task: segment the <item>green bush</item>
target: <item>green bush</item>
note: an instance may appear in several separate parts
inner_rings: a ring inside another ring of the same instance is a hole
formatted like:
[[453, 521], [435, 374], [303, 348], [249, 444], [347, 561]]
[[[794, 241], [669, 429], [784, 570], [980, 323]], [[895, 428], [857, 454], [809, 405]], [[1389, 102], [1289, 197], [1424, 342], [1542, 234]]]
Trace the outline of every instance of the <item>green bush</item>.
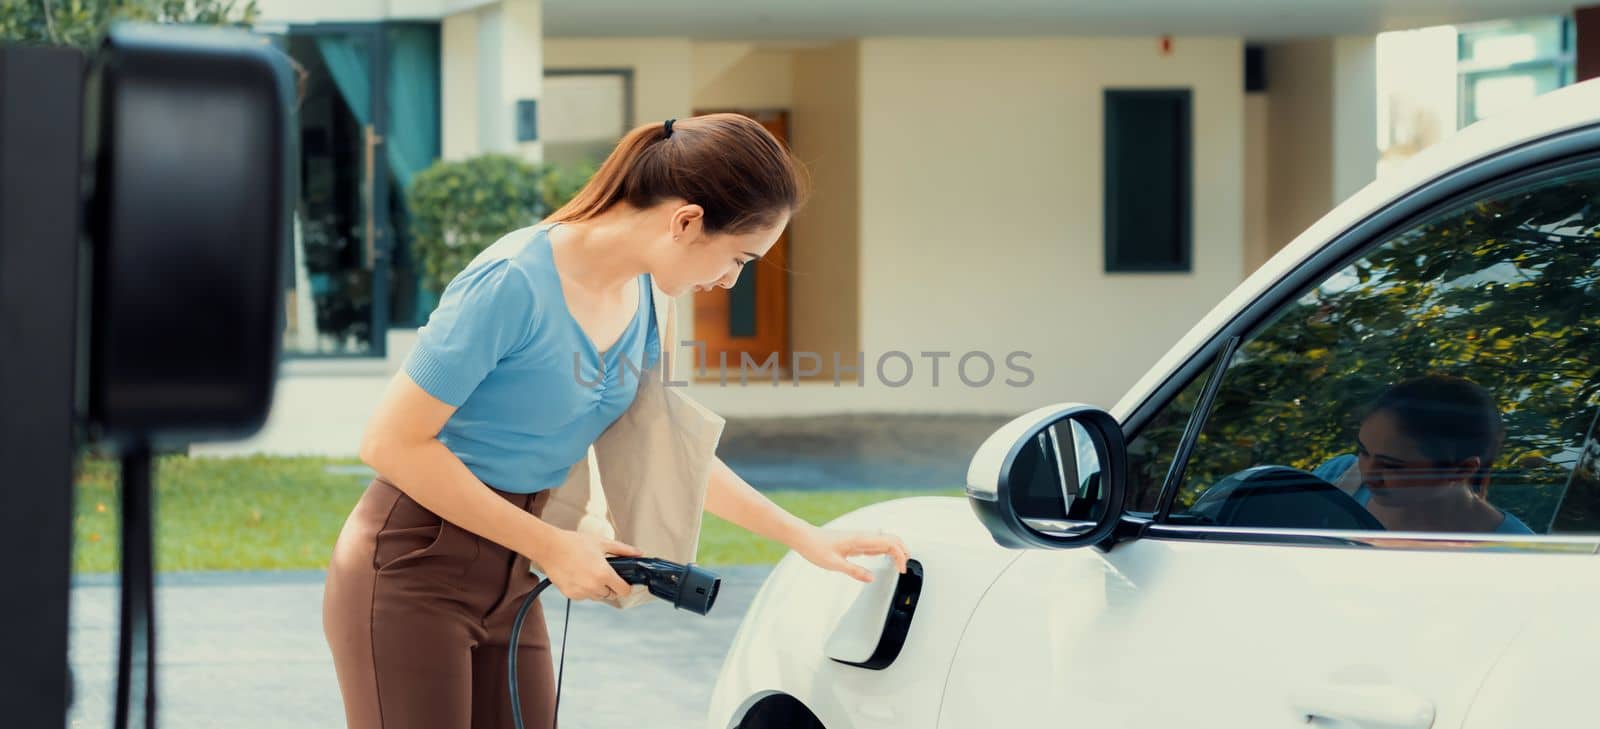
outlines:
[[494, 154], [458, 161], [439, 161], [416, 176], [407, 190], [413, 251], [422, 268], [422, 285], [438, 294], [479, 252], [510, 231], [534, 224], [575, 196], [592, 172], [588, 169], [563, 169], [550, 165], [533, 164], [512, 156]]

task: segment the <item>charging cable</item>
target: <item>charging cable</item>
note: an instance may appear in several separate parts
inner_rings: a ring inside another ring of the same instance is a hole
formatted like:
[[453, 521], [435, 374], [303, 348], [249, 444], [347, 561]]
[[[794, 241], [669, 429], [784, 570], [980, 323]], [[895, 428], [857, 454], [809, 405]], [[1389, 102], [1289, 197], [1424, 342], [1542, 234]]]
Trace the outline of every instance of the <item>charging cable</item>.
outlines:
[[[679, 564], [667, 560], [647, 558], [614, 557], [607, 560], [611, 567], [629, 584], [646, 585], [651, 594], [671, 603], [677, 608], [704, 615], [711, 609], [720, 588], [720, 579], [715, 574], [690, 564]], [[508, 643], [508, 684], [513, 722], [516, 729], [524, 729], [517, 677], [517, 662], [520, 634], [526, 615], [541, 593], [552, 584], [546, 576], [528, 594], [514, 617]], [[571, 599], [567, 599], [554, 703], [553, 729], [558, 724], [560, 698], [568, 629], [570, 622]]]
[[[516, 729], [524, 729], [517, 677], [517, 659], [521, 629], [527, 613], [542, 592], [552, 584], [548, 578], [543, 578], [524, 600], [517, 612], [512, 625], [508, 647], [508, 679], [512, 717]], [[571, 598], [567, 602], [563, 631], [555, 697], [555, 717], [552, 724], [553, 729], [558, 719], [562, 677], [566, 650], [566, 639], [570, 622]]]

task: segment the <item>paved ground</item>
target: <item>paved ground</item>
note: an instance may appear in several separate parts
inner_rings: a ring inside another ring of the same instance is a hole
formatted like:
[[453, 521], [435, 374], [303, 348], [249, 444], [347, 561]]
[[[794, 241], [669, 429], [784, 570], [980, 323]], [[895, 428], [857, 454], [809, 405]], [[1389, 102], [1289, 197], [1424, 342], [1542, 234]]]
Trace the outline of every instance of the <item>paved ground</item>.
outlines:
[[[162, 729], [242, 729], [343, 727], [340, 700], [320, 624], [321, 572], [221, 573], [165, 576], [157, 590], [160, 718]], [[702, 618], [655, 602], [626, 612], [588, 603], [574, 603], [560, 725], [567, 729], [638, 727], [661, 729], [702, 727], [714, 680], [744, 612], [769, 571], [765, 566], [722, 569], [724, 584], [712, 613]], [[72, 728], [110, 726], [116, 640], [116, 586], [110, 579], [84, 578], [73, 591], [71, 661], [79, 693], [68, 723]], [[543, 598], [553, 640], [558, 650], [565, 600], [552, 591]]]

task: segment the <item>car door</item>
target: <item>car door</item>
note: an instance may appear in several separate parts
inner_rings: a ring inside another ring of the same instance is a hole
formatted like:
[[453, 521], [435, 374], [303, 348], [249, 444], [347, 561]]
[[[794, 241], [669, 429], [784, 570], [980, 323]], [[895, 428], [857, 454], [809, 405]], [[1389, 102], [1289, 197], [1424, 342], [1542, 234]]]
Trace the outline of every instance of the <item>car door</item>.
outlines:
[[1123, 540], [1111, 547], [1025, 553], [986, 593], [957, 650], [941, 711], [941, 728], [1049, 722], [1102, 727], [1461, 727], [1485, 678], [1519, 633], [1554, 604], [1600, 600], [1600, 483], [1595, 431], [1600, 397], [1600, 160], [1569, 151], [1596, 148], [1596, 131], [1574, 132], [1539, 154], [1520, 149], [1468, 166], [1401, 201], [1335, 240], [1242, 312], [1126, 421], [1131, 491]]

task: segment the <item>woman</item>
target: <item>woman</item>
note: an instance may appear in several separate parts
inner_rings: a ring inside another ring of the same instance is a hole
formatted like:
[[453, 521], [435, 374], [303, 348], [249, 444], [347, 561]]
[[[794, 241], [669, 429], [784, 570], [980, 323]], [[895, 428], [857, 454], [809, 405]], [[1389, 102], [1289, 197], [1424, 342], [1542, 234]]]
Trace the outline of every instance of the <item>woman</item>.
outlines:
[[[324, 621], [351, 729], [415, 727], [433, 729], [510, 726], [506, 670], [510, 618], [538, 577], [528, 574], [533, 563], [570, 599], [620, 600], [631, 590], [604, 561], [608, 555], [641, 555], [641, 549], [590, 531], [562, 528], [541, 517], [547, 506], [587, 500], [587, 451], [594, 444], [604, 492], [611, 497], [613, 475], [649, 462], [650, 452], [681, 449], [640, 445], [637, 459], [597, 446], [634, 419], [658, 430], [680, 427], [665, 416], [634, 407], [642, 388], [657, 387], [649, 373], [672, 362], [671, 318], [653, 303], [687, 292], [732, 287], [742, 269], [768, 252], [801, 202], [797, 163], [775, 138], [745, 116], [720, 114], [636, 128], [626, 136], [579, 195], [538, 227], [508, 235], [476, 258], [451, 282], [368, 424], [360, 455], [378, 474], [347, 521], [332, 555], [324, 601]], [[676, 511], [694, 523], [664, 525], [693, 541], [702, 508], [765, 537], [776, 539], [821, 567], [870, 582], [871, 573], [845, 560], [851, 555], [888, 555], [902, 572], [908, 555], [896, 537], [823, 531], [778, 508], [708, 452], [705, 469], [644, 474], [659, 481], [639, 501], [607, 511]], [[547, 631], [537, 604], [527, 618], [517, 650], [523, 715], [529, 727], [552, 725], [554, 689]], [[661, 494], [684, 494], [676, 505], [663, 504]]]
[[1477, 384], [1462, 378], [1432, 375], [1390, 386], [1369, 408], [1357, 435], [1357, 452], [1332, 459], [1317, 469], [1316, 475], [1345, 489], [1390, 531], [1532, 534], [1532, 530], [1515, 516], [1497, 509], [1484, 497], [1503, 436], [1503, 422], [1490, 394]]

